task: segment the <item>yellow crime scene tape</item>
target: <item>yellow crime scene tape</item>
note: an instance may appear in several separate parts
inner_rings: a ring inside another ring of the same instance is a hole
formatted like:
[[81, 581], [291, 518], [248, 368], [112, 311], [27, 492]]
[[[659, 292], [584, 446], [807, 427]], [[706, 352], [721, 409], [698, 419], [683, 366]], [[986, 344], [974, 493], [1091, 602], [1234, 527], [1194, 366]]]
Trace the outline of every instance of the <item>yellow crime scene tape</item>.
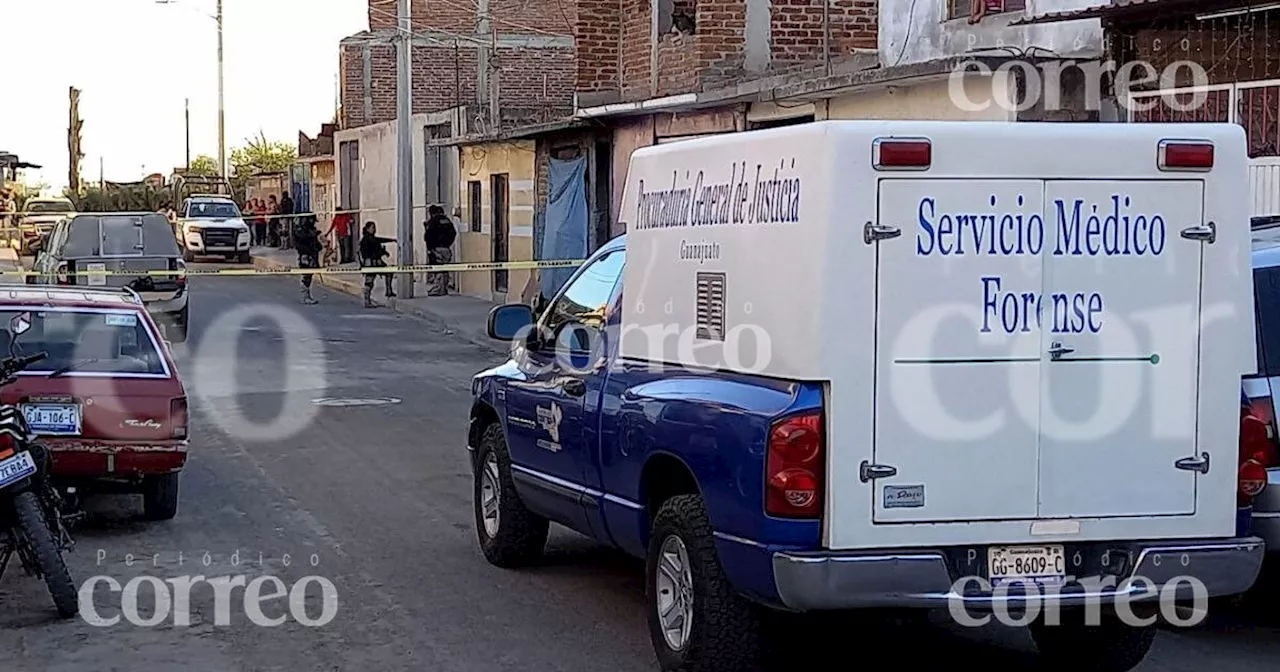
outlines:
[[547, 261], [486, 262], [443, 264], [433, 265], [427, 264], [375, 267], [336, 267], [306, 268], [294, 267], [259, 269], [201, 269], [130, 271], [84, 270], [54, 274], [22, 270], [1, 270], [0, 276], [17, 277], [133, 277], [242, 276], [320, 275], [350, 275], [443, 272], [465, 272], [507, 270], [527, 270], [547, 268], [568, 268], [580, 266], [586, 260], [553, 260]]

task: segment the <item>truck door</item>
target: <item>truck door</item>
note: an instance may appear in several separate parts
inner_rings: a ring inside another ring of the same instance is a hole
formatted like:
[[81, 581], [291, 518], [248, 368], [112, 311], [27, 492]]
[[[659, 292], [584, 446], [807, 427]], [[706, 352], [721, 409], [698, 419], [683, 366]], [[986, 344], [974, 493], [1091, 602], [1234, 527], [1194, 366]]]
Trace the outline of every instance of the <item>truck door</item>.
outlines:
[[877, 308], [874, 461], [861, 466], [860, 475], [874, 483], [874, 519], [876, 523], [966, 521], [1036, 517], [1041, 341], [1036, 328], [1036, 299], [1042, 288], [1043, 181], [1037, 180], [951, 180], [889, 179], [879, 184], [878, 224], [896, 229], [900, 235], [877, 241]]
[[1203, 225], [1203, 184], [1198, 181], [1080, 181], [1048, 181], [1045, 202], [1046, 241], [1042, 349], [1046, 354], [1040, 400], [1039, 516], [1047, 518], [1194, 514], [1199, 447], [1196, 440], [1199, 355], [1198, 322], [1201, 314], [1202, 242], [1182, 235], [1182, 230]]
[[590, 492], [587, 473], [596, 458], [596, 431], [587, 424], [598, 420], [598, 401], [599, 383], [593, 379], [603, 376], [603, 363], [593, 359], [590, 346], [596, 343], [624, 265], [624, 251], [615, 249], [595, 259], [579, 271], [552, 302], [541, 321], [545, 334], [565, 333], [558, 343], [529, 353], [522, 365], [525, 379], [511, 381], [506, 392], [508, 441], [516, 479], [531, 487], [521, 493], [537, 511], [585, 534], [591, 529], [581, 499]]

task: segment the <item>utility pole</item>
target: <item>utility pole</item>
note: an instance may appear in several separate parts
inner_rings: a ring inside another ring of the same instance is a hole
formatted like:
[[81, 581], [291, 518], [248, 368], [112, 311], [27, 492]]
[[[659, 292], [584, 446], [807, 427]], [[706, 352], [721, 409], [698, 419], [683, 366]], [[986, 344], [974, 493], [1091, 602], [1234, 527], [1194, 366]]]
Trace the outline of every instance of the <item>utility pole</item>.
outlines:
[[68, 142], [69, 158], [68, 186], [71, 191], [78, 194], [81, 186], [80, 177], [80, 162], [84, 157], [82, 150], [82, 139], [81, 132], [83, 123], [80, 118], [78, 106], [80, 91], [71, 86], [69, 92], [70, 97], [69, 114]]
[[[397, 256], [399, 265], [412, 265], [414, 256], [413, 226], [412, 135], [412, 30], [410, 0], [398, 0], [398, 45], [397, 122]], [[397, 275], [398, 293], [401, 298], [413, 298], [414, 278], [412, 273], [401, 273]]]
[[225, 132], [224, 81], [223, 17], [223, 0], [217, 0], [215, 19], [217, 26], [217, 58], [218, 80], [218, 144], [220, 177], [227, 178], [227, 171]]
[[190, 103], [189, 98], [185, 100], [185, 139], [186, 155], [185, 167], [189, 172], [191, 165], [191, 152], [190, 129]]

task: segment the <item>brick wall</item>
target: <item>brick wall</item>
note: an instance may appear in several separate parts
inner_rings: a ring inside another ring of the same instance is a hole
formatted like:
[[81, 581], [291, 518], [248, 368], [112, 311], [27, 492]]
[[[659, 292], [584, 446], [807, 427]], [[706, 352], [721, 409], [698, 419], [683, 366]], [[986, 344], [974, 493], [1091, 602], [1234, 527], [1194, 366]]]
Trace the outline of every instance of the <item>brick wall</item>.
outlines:
[[621, 35], [622, 10], [625, 0], [578, 0], [576, 4], [578, 10], [575, 34], [576, 57], [577, 61], [576, 90], [582, 92], [615, 91], [619, 85], [619, 46]]
[[[544, 121], [571, 110], [576, 69], [573, 49], [566, 47], [500, 48], [497, 55], [499, 98], [502, 109], [519, 108], [519, 117]], [[341, 53], [342, 78], [340, 86], [343, 128], [350, 128], [393, 120], [396, 116], [397, 58], [395, 45], [383, 42], [362, 44], [357, 41], [344, 44]], [[416, 114], [477, 103], [477, 50], [461, 43], [459, 47], [414, 45], [413, 54], [413, 109]], [[369, 62], [369, 80], [367, 89], [364, 82], [366, 50]], [[366, 95], [370, 103], [366, 111]]]
[[877, 45], [877, 4], [875, 0], [772, 0], [774, 8], [771, 18], [771, 61], [778, 67], [821, 61], [823, 36], [823, 2], [829, 2], [828, 17], [832, 58], [849, 55], [855, 49], [875, 49]]
[[621, 92], [624, 99], [632, 100], [650, 97], [650, 57], [651, 13], [650, 0], [622, 0], [621, 69]]
[[[490, 8], [497, 30], [502, 33], [531, 35], [536, 34], [571, 35], [578, 11], [573, 0], [491, 0]], [[412, 0], [411, 11], [415, 32], [434, 30], [470, 35], [476, 31], [479, 19], [479, 4], [474, 0]], [[369, 0], [369, 24], [372, 31], [391, 30], [396, 27], [397, 0]]]
[[659, 74], [657, 96], [671, 95], [696, 90], [699, 86], [699, 76], [702, 63], [699, 50], [699, 44], [696, 37], [680, 33], [668, 33], [660, 37], [658, 48], [658, 62]]
[[[695, 17], [693, 34], [674, 31], [661, 35], [656, 46], [651, 42], [651, 0], [581, 0], [578, 29], [578, 91], [593, 92], [619, 90], [622, 100], [634, 101], [658, 95], [670, 95], [725, 85], [764, 73], [746, 72], [747, 0], [671, 0], [674, 9], [687, 11], [691, 6]], [[769, 8], [769, 70], [779, 70], [823, 61], [823, 2], [827, 2], [830, 58], [849, 56], [856, 49], [876, 49], [877, 43], [878, 0], [771, 0]], [[658, 92], [650, 91], [651, 57], [656, 49], [658, 57]], [[611, 15], [613, 1], [621, 3], [621, 18], [615, 22]], [[616, 64], [620, 62], [620, 83], [614, 83]]]

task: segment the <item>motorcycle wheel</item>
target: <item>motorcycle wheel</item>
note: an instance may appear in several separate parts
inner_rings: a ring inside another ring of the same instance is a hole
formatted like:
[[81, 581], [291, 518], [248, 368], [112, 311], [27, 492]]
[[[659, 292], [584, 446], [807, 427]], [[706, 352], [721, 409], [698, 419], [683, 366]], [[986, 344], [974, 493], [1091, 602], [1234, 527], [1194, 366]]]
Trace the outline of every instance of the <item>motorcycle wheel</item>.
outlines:
[[59, 616], [63, 618], [71, 618], [78, 614], [78, 596], [76, 588], [59, 549], [52, 536], [35, 494], [29, 490], [17, 495], [14, 500], [14, 506], [22, 532], [31, 545], [40, 572], [53, 600]]

